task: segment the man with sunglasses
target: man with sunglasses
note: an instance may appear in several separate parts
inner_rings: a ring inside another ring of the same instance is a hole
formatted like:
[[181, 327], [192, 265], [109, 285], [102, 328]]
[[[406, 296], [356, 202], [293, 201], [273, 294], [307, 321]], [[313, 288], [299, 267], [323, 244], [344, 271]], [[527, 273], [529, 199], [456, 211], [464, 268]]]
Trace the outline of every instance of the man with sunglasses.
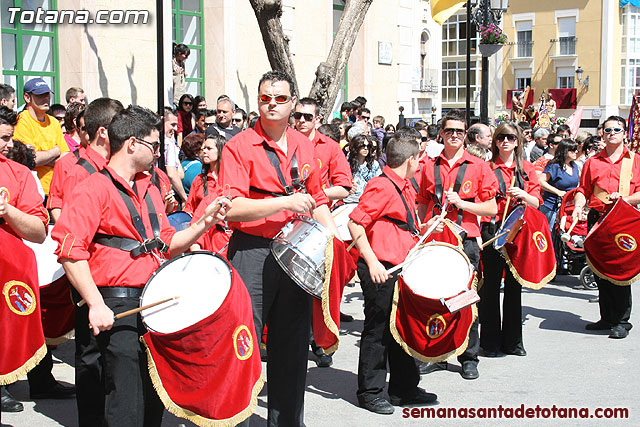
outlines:
[[[597, 154], [586, 161], [582, 171], [580, 183], [574, 200], [575, 204], [573, 215], [574, 222], [578, 220], [579, 214], [588, 202], [590, 210], [588, 218], [588, 224], [590, 229], [600, 217], [609, 211], [617, 199], [622, 198], [632, 205], [640, 205], [640, 156], [632, 154], [624, 143], [626, 132], [626, 123], [624, 118], [617, 116], [611, 116], [605, 120], [603, 130], [603, 138], [606, 144], [605, 148]], [[617, 285], [596, 275], [595, 277], [599, 292], [600, 320], [594, 323], [589, 323], [584, 327], [588, 330], [610, 330], [609, 338], [620, 339], [625, 338], [632, 327], [630, 320], [632, 298], [631, 293], [631, 286], [623, 286]], [[629, 196], [620, 195], [620, 181], [624, 163], [632, 161], [630, 174], [621, 178], [629, 180]], [[597, 195], [601, 191], [607, 192], [610, 203], [606, 203]], [[604, 254], [595, 254], [601, 258]]]
[[313, 145], [308, 138], [288, 126], [289, 119], [296, 103], [293, 80], [285, 72], [271, 71], [263, 75], [259, 83], [258, 107], [260, 116], [254, 127], [246, 130], [229, 141], [223, 150], [220, 174], [221, 186], [235, 200], [227, 218], [233, 231], [228, 248], [228, 258], [243, 279], [252, 300], [256, 337], [261, 338], [265, 323], [268, 327], [267, 339], [268, 405], [268, 425], [302, 426], [310, 321], [310, 296], [291, 279], [278, 264], [269, 249], [272, 240], [286, 224], [298, 215], [310, 214], [332, 232], [338, 234], [328, 206], [329, 201], [322, 188], [321, 173]]
[[[440, 134], [444, 142], [444, 149], [440, 155], [428, 161], [422, 170], [417, 200], [419, 218], [424, 222], [439, 213], [447, 201], [449, 205], [447, 217], [465, 229], [467, 235], [463, 237], [464, 252], [477, 270], [480, 258], [479, 248], [476, 237], [480, 236], [480, 231], [478, 217], [493, 216], [497, 213], [496, 195], [498, 187], [498, 182], [488, 163], [481, 159], [466, 152], [464, 145], [466, 126], [464, 112], [453, 109], [442, 118], [442, 127]], [[470, 329], [468, 347], [458, 358], [462, 366], [461, 376], [465, 379], [475, 379], [480, 376], [477, 369], [479, 347], [478, 320], [476, 320]], [[442, 364], [434, 364], [422, 370], [429, 372], [446, 368], [446, 362]]]
[[196, 118], [194, 130], [189, 134], [194, 134], [199, 133], [204, 134], [209, 127], [216, 124], [216, 111], [207, 109], [198, 110], [195, 114]]

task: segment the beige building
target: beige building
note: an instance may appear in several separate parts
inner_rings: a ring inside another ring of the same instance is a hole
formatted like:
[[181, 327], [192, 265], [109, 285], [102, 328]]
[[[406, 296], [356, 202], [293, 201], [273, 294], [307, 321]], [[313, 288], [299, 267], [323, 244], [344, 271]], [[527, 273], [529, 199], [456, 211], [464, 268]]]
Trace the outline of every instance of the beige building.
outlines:
[[[2, 52], [2, 81], [16, 88], [20, 100], [24, 82], [33, 77], [44, 77], [55, 91], [55, 100], [64, 104], [64, 92], [71, 86], [82, 86], [90, 100], [102, 96], [114, 97], [126, 104], [135, 103], [155, 109], [157, 105], [157, 46], [155, 1], [93, 0], [35, 0], [29, 4], [33, 11], [24, 8], [12, 13], [8, 8], [21, 3], [11, 0], [2, 2]], [[430, 118], [432, 106], [440, 113], [441, 29], [431, 19], [429, 2], [425, 0], [376, 0], [371, 6], [354, 45], [336, 110], [342, 101], [361, 95], [367, 98], [373, 113], [384, 115], [388, 123], [397, 123], [400, 105], [406, 116]], [[187, 92], [204, 95], [211, 108], [220, 94], [227, 94], [247, 111], [256, 110], [257, 83], [262, 73], [270, 69], [257, 22], [249, 1], [223, 0], [164, 0], [165, 98], [169, 100], [171, 81], [171, 42], [185, 43], [191, 48], [191, 54], [186, 62]], [[344, 6], [344, 0], [321, 0], [305, 1], [283, 0], [282, 26], [289, 39], [301, 95], [309, 93], [318, 64], [326, 59]], [[95, 21], [100, 13], [113, 23], [70, 23], [69, 15], [83, 18], [84, 11]], [[36, 12], [41, 7], [55, 24], [38, 21]], [[138, 23], [125, 23], [137, 16]]]

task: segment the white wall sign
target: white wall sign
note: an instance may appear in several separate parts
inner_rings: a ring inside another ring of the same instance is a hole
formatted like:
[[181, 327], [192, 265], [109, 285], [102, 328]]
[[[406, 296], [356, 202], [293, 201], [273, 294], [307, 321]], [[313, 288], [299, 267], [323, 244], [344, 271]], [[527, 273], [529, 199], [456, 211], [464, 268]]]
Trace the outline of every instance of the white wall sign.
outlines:
[[384, 42], [380, 41], [378, 44], [378, 64], [392, 65], [392, 42]]

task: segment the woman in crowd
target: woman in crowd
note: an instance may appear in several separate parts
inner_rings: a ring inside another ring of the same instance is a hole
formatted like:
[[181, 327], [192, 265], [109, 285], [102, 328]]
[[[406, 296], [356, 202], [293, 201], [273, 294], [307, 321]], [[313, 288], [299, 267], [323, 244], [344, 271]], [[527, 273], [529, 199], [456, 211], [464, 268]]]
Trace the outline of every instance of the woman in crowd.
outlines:
[[210, 194], [220, 195], [222, 190], [218, 188], [218, 175], [220, 167], [221, 152], [227, 140], [223, 137], [219, 135], [213, 137], [209, 137], [204, 140], [201, 151], [202, 171], [192, 182], [189, 195], [184, 210], [186, 212], [193, 215], [201, 201]]
[[193, 112], [194, 102], [194, 98], [189, 94], [184, 94], [179, 100], [177, 112], [178, 119], [177, 140], [179, 146], [181, 146], [183, 138], [192, 132], [195, 126], [195, 116]]
[[74, 151], [80, 146], [81, 140], [76, 120], [79, 114], [84, 111], [86, 107], [84, 103], [74, 102], [68, 105], [65, 113], [64, 124], [65, 131], [64, 138], [68, 146], [70, 151]]
[[194, 112], [196, 112], [207, 109], [207, 104], [206, 99], [202, 96], [199, 95], [194, 98]]
[[182, 145], [182, 150], [184, 154], [184, 158], [181, 163], [184, 173], [184, 177], [182, 180], [183, 187], [187, 195], [189, 195], [193, 180], [202, 172], [202, 164], [200, 157], [205, 137], [203, 133], [192, 133], [184, 138]]
[[381, 174], [381, 169], [377, 160], [378, 154], [378, 142], [376, 138], [363, 134], [358, 134], [349, 141], [349, 152], [348, 159], [353, 177], [353, 185], [349, 195], [344, 200], [345, 203], [357, 203], [364, 190], [366, 185], [369, 180]]

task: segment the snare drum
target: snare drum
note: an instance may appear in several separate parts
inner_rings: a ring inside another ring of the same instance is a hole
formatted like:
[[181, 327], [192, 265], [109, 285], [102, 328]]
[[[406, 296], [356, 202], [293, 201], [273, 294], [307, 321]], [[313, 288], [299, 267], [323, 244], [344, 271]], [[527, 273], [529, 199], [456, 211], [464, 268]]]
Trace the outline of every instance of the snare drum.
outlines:
[[181, 211], [177, 211], [167, 215], [168, 221], [169, 219], [170, 224], [176, 231], [180, 231], [185, 229], [189, 227], [192, 217], [191, 215], [185, 212]]
[[42, 287], [49, 285], [65, 275], [62, 265], [58, 263], [58, 259], [55, 253], [58, 245], [51, 237], [51, 231], [54, 226], [49, 226], [49, 230], [44, 242], [40, 244], [24, 240], [24, 243], [33, 250], [36, 256], [38, 271], [39, 286]]
[[149, 279], [146, 284], [140, 300], [140, 307], [165, 299], [177, 296], [180, 298], [143, 311], [141, 315], [144, 323], [149, 330], [159, 333], [173, 333], [195, 324], [216, 312], [225, 299], [231, 286], [232, 272], [228, 263], [220, 256], [204, 251], [196, 251], [183, 254], [164, 263]]
[[307, 217], [300, 217], [294, 219], [282, 228], [271, 243], [271, 251], [278, 263], [294, 282], [315, 298], [321, 298], [325, 274], [325, 252], [330, 236], [329, 231], [317, 221]]
[[349, 216], [353, 210], [357, 207], [357, 203], [349, 203], [341, 205], [332, 211], [333, 218], [337, 228], [339, 238], [343, 241], [349, 241], [353, 239], [350, 233], [348, 228]]
[[522, 226], [526, 205], [517, 205], [506, 218], [502, 227], [498, 231], [496, 235], [500, 236], [494, 241], [493, 245], [496, 250], [498, 250], [503, 247], [506, 243], [511, 243]]

